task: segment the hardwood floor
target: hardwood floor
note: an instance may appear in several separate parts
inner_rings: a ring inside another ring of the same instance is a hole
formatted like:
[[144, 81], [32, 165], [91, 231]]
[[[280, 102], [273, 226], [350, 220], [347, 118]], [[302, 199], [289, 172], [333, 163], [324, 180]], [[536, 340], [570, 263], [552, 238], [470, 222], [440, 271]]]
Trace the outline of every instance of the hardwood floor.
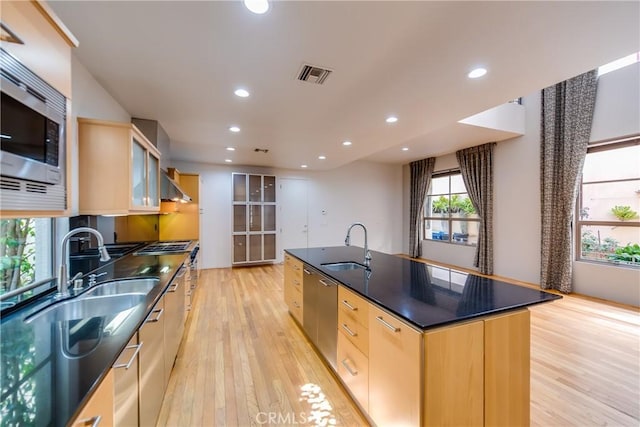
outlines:
[[[365, 425], [366, 421], [316, 354], [287, 311], [283, 298], [283, 266], [206, 270], [202, 272], [197, 294], [159, 418], [158, 426], [332, 425]], [[639, 426], [640, 420], [640, 316], [637, 310], [566, 295], [562, 301], [531, 307], [531, 426]]]

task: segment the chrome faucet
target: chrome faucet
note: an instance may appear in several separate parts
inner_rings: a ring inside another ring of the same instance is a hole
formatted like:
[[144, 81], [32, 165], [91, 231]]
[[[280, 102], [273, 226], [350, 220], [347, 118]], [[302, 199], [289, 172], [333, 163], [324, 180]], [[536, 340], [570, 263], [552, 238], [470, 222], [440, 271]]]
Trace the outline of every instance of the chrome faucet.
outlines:
[[69, 296], [68, 285], [69, 285], [68, 270], [68, 259], [67, 250], [69, 238], [74, 235], [80, 233], [86, 232], [96, 235], [98, 246], [98, 250], [100, 254], [100, 261], [104, 262], [110, 260], [110, 256], [104, 244], [103, 237], [100, 232], [92, 228], [86, 227], [79, 227], [68, 232], [63, 238], [61, 244], [61, 262], [59, 270], [59, 274], [57, 284], [58, 293], [56, 297], [60, 298]]
[[355, 226], [361, 226], [364, 231], [364, 265], [369, 267], [372, 257], [370, 252], [368, 248], [367, 230], [364, 224], [359, 222], [357, 222], [350, 225], [348, 229], [346, 238], [345, 239], [345, 245], [350, 247], [350, 235], [351, 229]]

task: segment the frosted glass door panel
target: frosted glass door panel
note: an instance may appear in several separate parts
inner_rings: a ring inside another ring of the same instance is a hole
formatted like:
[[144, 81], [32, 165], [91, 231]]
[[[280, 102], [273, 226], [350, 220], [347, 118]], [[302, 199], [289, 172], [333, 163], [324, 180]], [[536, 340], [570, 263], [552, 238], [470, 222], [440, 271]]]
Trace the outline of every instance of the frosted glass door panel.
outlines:
[[247, 201], [246, 190], [246, 175], [242, 174], [233, 174], [233, 201]]
[[271, 260], [276, 258], [276, 234], [264, 234], [264, 260]]
[[275, 176], [263, 176], [264, 184], [264, 202], [275, 202], [276, 198], [275, 191], [276, 191]]
[[262, 231], [262, 205], [251, 205], [250, 207], [249, 230], [252, 231]]
[[262, 234], [257, 235], [250, 235], [249, 238], [250, 243], [249, 254], [249, 261], [262, 261]]
[[249, 202], [262, 202], [262, 175], [249, 175]]
[[246, 205], [233, 205], [234, 217], [233, 222], [234, 226], [233, 231], [236, 232], [244, 232], [247, 230], [246, 217]]
[[146, 151], [134, 138], [132, 146], [132, 205], [141, 206], [145, 205], [146, 189], [146, 184], [147, 180], [145, 163]]
[[148, 205], [155, 207], [159, 206], [159, 192], [158, 185], [159, 179], [158, 172], [159, 168], [158, 159], [151, 155], [149, 155], [149, 184]]
[[246, 235], [241, 236], [233, 236], [234, 247], [233, 250], [233, 255], [234, 257], [233, 262], [247, 262], [246, 255]]
[[276, 231], [276, 205], [264, 205], [263, 209], [264, 217], [264, 231]]

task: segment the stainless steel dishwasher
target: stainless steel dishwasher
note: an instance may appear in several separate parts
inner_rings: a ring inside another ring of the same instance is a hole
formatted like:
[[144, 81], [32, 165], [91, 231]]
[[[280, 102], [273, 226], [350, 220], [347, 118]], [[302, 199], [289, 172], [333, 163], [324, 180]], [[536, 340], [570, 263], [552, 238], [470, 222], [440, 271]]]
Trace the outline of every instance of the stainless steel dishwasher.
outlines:
[[303, 327], [308, 336], [332, 367], [336, 370], [337, 326], [337, 298], [338, 288], [337, 283], [305, 264], [304, 270], [303, 302], [304, 306]]

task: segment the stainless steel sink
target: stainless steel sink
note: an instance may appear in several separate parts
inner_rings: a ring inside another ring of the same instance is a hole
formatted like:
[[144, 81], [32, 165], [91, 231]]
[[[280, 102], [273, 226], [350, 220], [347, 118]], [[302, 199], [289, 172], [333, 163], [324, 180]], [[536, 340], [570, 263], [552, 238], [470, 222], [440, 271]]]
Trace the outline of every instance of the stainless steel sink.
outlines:
[[338, 262], [332, 263], [321, 264], [321, 266], [329, 270], [333, 271], [356, 270], [360, 269], [364, 270], [368, 268], [364, 265], [354, 262]]
[[81, 298], [92, 296], [100, 296], [117, 295], [129, 293], [138, 293], [147, 294], [159, 283], [159, 279], [155, 278], [145, 278], [143, 279], [128, 279], [105, 282], [95, 286], [81, 296]]
[[131, 308], [143, 303], [146, 299], [146, 294], [142, 293], [125, 293], [127, 294], [102, 296], [84, 296], [56, 303], [26, 318], [25, 321], [29, 323], [36, 320], [41, 321], [55, 322], [75, 320], [113, 315]]

